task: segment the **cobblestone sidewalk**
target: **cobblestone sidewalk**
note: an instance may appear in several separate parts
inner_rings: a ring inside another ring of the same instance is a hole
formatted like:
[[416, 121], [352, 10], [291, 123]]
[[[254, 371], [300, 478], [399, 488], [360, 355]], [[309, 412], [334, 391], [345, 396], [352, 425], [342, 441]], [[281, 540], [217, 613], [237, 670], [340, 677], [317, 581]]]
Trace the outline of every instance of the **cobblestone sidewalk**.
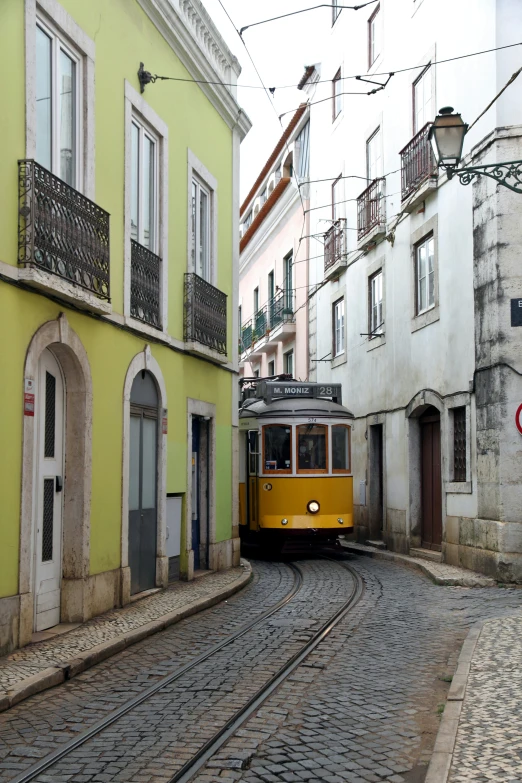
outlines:
[[473, 654], [460, 716], [448, 783], [521, 783], [522, 779], [522, 616], [517, 616], [491, 620], [484, 623]]
[[30, 644], [0, 659], [0, 711], [7, 709], [27, 697], [58, 684], [118, 652], [124, 648], [188, 616], [217, 603], [243, 587], [250, 579], [251, 569], [246, 560], [239, 567], [205, 575], [192, 582], [176, 582], [167, 589], [143, 598], [122, 608], [112, 610], [89, 621], [62, 635]]

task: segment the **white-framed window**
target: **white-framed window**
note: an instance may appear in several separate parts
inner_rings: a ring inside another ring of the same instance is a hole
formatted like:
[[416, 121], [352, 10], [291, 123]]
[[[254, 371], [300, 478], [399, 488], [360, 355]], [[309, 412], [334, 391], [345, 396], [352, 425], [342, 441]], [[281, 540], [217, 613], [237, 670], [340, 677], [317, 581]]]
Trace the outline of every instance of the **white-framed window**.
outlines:
[[35, 121], [36, 150], [35, 157], [37, 162], [75, 189], [81, 189], [82, 119], [82, 58], [80, 53], [64, 42], [53, 27], [37, 18], [36, 23], [35, 62], [35, 89], [36, 111]]
[[342, 175], [338, 175], [340, 176], [333, 182], [332, 187], [332, 218], [335, 223], [341, 216], [341, 213], [344, 211], [341, 206], [342, 199], [343, 193], [343, 182]]
[[426, 124], [434, 119], [435, 113], [433, 107], [432, 83], [433, 83], [431, 66], [429, 64], [413, 84], [413, 132], [415, 136]]
[[291, 350], [283, 354], [284, 373], [288, 374], [293, 378], [294, 370], [294, 352], [295, 351]]
[[367, 141], [366, 146], [367, 177], [370, 183], [371, 182], [378, 178], [382, 177], [383, 172], [382, 149], [382, 143], [381, 130], [379, 126]]
[[217, 200], [217, 181], [189, 149], [188, 153], [189, 171], [189, 234], [188, 238], [189, 254], [189, 271], [193, 272], [215, 286], [217, 282], [217, 214], [216, 210]]
[[153, 252], [157, 253], [158, 241], [158, 171], [159, 145], [157, 137], [134, 115], [131, 124], [131, 238]]
[[369, 324], [370, 340], [375, 335], [381, 334], [383, 330], [383, 272], [380, 270], [370, 278], [369, 283], [370, 322]]
[[382, 46], [381, 34], [382, 28], [382, 16], [380, 10], [380, 4], [378, 4], [368, 21], [368, 67], [370, 68], [377, 59], [381, 52]]
[[415, 267], [416, 289], [416, 314], [418, 315], [435, 306], [435, 247], [434, 238], [432, 234], [415, 246]]
[[332, 308], [333, 324], [333, 359], [344, 353], [345, 349], [345, 303], [343, 298], [334, 303]]
[[341, 69], [339, 68], [332, 81], [332, 88], [333, 106], [332, 121], [334, 121], [340, 113], [342, 109], [342, 92]]
[[244, 221], [244, 227], [245, 231], [249, 228], [252, 223], [253, 216], [252, 211], [250, 211]]
[[269, 361], [268, 362], [268, 376], [272, 377], [273, 376], [275, 375], [275, 360], [273, 359]]

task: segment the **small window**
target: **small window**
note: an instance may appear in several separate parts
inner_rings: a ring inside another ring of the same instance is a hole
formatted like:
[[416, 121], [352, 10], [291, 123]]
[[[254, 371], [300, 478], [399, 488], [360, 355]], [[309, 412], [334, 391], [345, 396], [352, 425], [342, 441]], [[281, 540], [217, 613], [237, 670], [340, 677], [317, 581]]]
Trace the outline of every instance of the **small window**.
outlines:
[[382, 146], [381, 131], [379, 127], [366, 142], [366, 151], [367, 177], [370, 183], [383, 176], [382, 153]]
[[260, 196], [260, 200], [261, 206], [267, 201], [267, 188], [265, 187]]
[[345, 306], [344, 299], [342, 299], [333, 304], [333, 354], [334, 358], [344, 353], [345, 349]]
[[268, 425], [263, 428], [264, 454], [264, 472], [271, 472], [279, 471], [288, 473], [292, 471], [291, 453], [291, 427], [283, 425]]
[[249, 228], [252, 222], [253, 217], [252, 215], [252, 211], [250, 211], [244, 221], [243, 227], [244, 226], [245, 231]]
[[333, 109], [333, 121], [339, 115], [342, 109], [342, 99], [341, 72], [340, 68], [335, 75], [332, 81]]
[[81, 115], [79, 104], [81, 77], [81, 59], [48, 28], [39, 22], [36, 28], [36, 80], [35, 89], [36, 111], [36, 161], [74, 188], [79, 189], [79, 147]]
[[284, 372], [292, 377], [294, 372], [294, 355], [293, 350], [287, 352], [283, 355], [284, 363]]
[[369, 335], [370, 339], [377, 335], [382, 333], [383, 321], [383, 276], [382, 269], [370, 278], [369, 283], [370, 318], [369, 329]]
[[368, 67], [370, 68], [377, 59], [381, 51], [381, 30], [382, 20], [380, 10], [380, 5], [378, 5], [368, 21]]
[[275, 374], [275, 360], [270, 360], [268, 363], [268, 375], [270, 376], [274, 376]]
[[333, 473], [349, 473], [351, 460], [351, 444], [350, 439], [351, 431], [349, 426], [345, 425], [334, 425], [332, 428], [332, 465]]
[[418, 315], [435, 306], [434, 254], [434, 237], [430, 236], [415, 247], [416, 298], [417, 296], [416, 305], [417, 315]]
[[328, 449], [327, 434], [327, 429], [326, 425], [305, 424], [297, 426], [297, 458], [298, 464], [297, 468], [298, 472], [322, 473], [327, 472], [327, 453]]
[[133, 118], [131, 128], [131, 238], [153, 252], [157, 250], [157, 203], [158, 144], [156, 139], [137, 119]]
[[453, 482], [466, 482], [466, 409], [464, 405], [453, 409], [454, 452], [454, 471]]
[[291, 250], [283, 260], [284, 284], [284, 307], [287, 313], [293, 313], [293, 293], [294, 295], [293, 286], [293, 253]]
[[297, 160], [296, 169], [299, 180], [308, 179], [309, 175], [310, 155], [310, 122], [308, 121], [299, 134], [296, 140]]
[[340, 176], [333, 182], [332, 187], [332, 218], [335, 223], [341, 216], [340, 212], [341, 213], [342, 191], [343, 184], [342, 175], [338, 175]]
[[211, 193], [199, 180], [192, 179], [192, 255], [193, 267], [197, 275], [210, 283], [211, 275], [210, 238]]
[[434, 114], [432, 102], [432, 73], [431, 66], [428, 66], [413, 84], [413, 132], [415, 136], [426, 124], [434, 119]]
[[255, 369], [253, 372], [253, 374], [255, 378], [259, 378], [260, 374], [260, 370], [259, 369]]
[[254, 290], [253, 295], [253, 303], [254, 315], [256, 314], [259, 309], [259, 289], [257, 286]]

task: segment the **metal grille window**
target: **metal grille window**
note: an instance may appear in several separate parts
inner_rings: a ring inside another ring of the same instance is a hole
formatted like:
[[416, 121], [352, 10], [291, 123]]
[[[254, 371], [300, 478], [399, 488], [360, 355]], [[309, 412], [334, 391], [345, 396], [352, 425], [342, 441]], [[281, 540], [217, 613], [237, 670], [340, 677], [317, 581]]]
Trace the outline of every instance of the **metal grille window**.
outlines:
[[345, 306], [344, 299], [342, 299], [333, 304], [333, 352], [334, 358], [344, 353], [345, 313]]
[[45, 425], [44, 448], [44, 458], [54, 458], [55, 454], [55, 435], [56, 413], [56, 378], [50, 373], [46, 372], [45, 410]]
[[383, 317], [383, 276], [382, 269], [370, 278], [369, 284], [370, 310], [370, 323], [369, 325], [370, 339], [375, 335], [382, 333]]
[[430, 236], [417, 245], [415, 249], [416, 282], [417, 296], [417, 314], [421, 314], [435, 305], [435, 282], [434, 259], [434, 237]]
[[43, 496], [42, 542], [42, 562], [51, 561], [53, 558], [53, 537], [55, 481], [52, 477], [44, 479]]
[[342, 94], [341, 69], [339, 69], [335, 75], [332, 81], [333, 109], [333, 115], [332, 119], [335, 120], [340, 113], [342, 109]]
[[458, 482], [462, 482], [466, 481], [466, 408], [464, 406], [453, 409], [454, 445], [454, 472], [453, 481]]
[[185, 282], [184, 327], [184, 340], [197, 342], [210, 348], [221, 354], [227, 354], [227, 295], [197, 275], [190, 273], [185, 273]]
[[161, 279], [161, 258], [136, 241], [131, 240], [131, 316], [155, 327], [161, 329], [161, 305], [160, 301]]
[[72, 187], [79, 188], [79, 148], [81, 113], [80, 109], [81, 59], [70, 47], [64, 44], [51, 28], [38, 21], [36, 32], [36, 46], [35, 50], [36, 64], [36, 161]]

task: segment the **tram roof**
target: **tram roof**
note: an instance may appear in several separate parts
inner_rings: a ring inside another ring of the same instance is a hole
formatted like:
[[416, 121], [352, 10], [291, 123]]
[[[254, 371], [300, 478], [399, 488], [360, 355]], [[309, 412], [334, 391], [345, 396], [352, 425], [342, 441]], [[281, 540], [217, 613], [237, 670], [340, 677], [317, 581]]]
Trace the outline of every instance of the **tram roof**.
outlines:
[[354, 418], [353, 413], [343, 406], [328, 399], [315, 398], [311, 399], [294, 397], [286, 397], [267, 403], [264, 399], [253, 398], [247, 399], [239, 411], [239, 417], [279, 418], [317, 416], [336, 418]]

